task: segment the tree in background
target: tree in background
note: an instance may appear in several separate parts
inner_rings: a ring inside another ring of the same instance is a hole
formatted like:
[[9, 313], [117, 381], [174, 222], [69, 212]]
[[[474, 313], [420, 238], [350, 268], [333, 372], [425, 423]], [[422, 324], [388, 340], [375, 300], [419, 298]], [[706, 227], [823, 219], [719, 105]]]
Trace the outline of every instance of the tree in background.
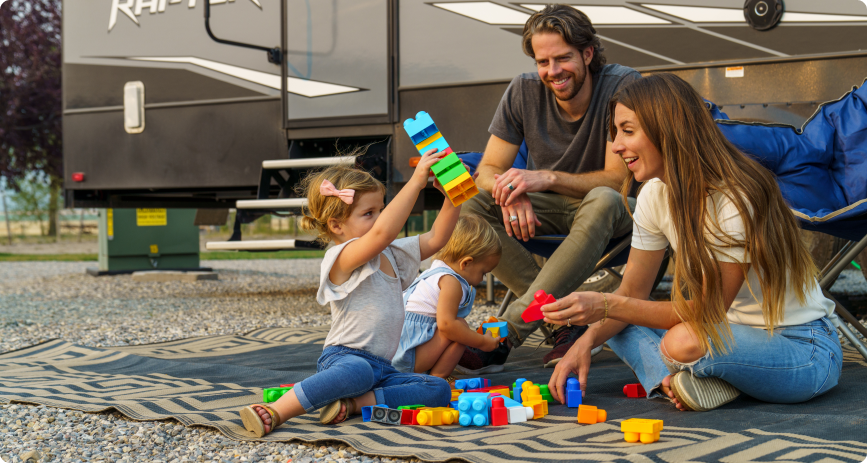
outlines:
[[61, 50], [61, 0], [8, 0], [0, 8], [0, 100], [4, 103], [0, 110], [0, 175], [8, 179], [8, 184], [19, 194], [26, 182], [35, 181], [34, 172], [40, 172], [47, 176], [50, 191], [48, 204], [49, 212], [49, 235], [55, 235], [63, 176], [62, 155]]

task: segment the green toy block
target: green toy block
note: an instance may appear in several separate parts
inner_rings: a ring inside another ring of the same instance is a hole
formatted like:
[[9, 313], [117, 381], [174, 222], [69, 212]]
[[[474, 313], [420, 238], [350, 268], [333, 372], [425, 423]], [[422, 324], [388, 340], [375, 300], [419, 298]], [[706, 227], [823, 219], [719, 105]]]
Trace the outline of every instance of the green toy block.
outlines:
[[459, 158], [453, 153], [451, 153], [432, 166], [432, 170], [440, 184], [445, 185], [467, 171], [464, 167]]
[[415, 405], [410, 405], [398, 406], [397, 409], [400, 410], [408, 409], [413, 410], [422, 408], [426, 407], [425, 405], [417, 404]]
[[278, 387], [276, 388], [267, 388], [263, 390], [263, 402], [268, 403], [275, 402], [287, 392], [293, 388], [291, 387]]

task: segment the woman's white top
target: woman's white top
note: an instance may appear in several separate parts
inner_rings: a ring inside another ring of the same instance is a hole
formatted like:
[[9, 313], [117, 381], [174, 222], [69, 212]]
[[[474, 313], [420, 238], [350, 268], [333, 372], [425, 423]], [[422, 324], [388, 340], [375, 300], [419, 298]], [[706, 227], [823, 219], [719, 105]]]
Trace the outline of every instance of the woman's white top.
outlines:
[[[430, 276], [418, 282], [415, 290], [409, 297], [406, 304], [406, 311], [420, 314], [435, 317], [437, 312], [437, 306], [441, 289], [438, 285], [439, 279], [447, 274], [443, 273], [439, 273]], [[434, 260], [431, 265], [431, 269], [442, 267], [448, 267], [446, 263], [440, 260]], [[462, 296], [461, 301], [465, 300], [468, 295], [462, 284]]]
[[[676, 252], [677, 244], [667, 196], [667, 187], [660, 179], [652, 179], [645, 184], [638, 195], [633, 227], [632, 248], [653, 251], [665, 249], [669, 244]], [[802, 306], [791, 288], [787, 288], [784, 298], [784, 317], [780, 326], [790, 326], [803, 324], [825, 317], [834, 318], [835, 303], [824, 296], [817, 282], [811, 291], [806, 293], [806, 300]], [[762, 294], [758, 276], [755, 270], [751, 265], [744, 283], [727, 313], [728, 322], [736, 324], [764, 328], [765, 324], [761, 308]], [[740, 240], [744, 239], [745, 228], [743, 220], [733, 202], [726, 196], [718, 191], [708, 197], [707, 206], [709, 214], [716, 217], [722, 231], [733, 238]], [[714, 253], [718, 262], [745, 263], [750, 262], [743, 247], [728, 247]], [[708, 230], [708, 235], [714, 242], [719, 243]], [[712, 222], [709, 227], [715, 228]]]

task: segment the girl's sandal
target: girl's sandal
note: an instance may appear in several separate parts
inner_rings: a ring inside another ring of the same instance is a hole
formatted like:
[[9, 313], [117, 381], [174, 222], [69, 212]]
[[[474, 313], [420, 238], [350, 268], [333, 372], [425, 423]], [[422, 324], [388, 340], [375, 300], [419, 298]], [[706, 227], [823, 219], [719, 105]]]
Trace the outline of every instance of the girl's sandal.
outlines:
[[671, 378], [670, 383], [671, 390], [687, 411], [709, 411], [732, 401], [740, 395], [740, 391], [724, 380], [714, 377], [696, 377], [688, 371], [680, 371]]
[[[337, 424], [347, 420], [352, 414], [356, 413], [357, 404], [355, 398], [345, 398], [334, 401], [322, 408], [320, 412], [320, 424]], [[339, 421], [335, 421], [341, 410], [341, 404], [345, 405], [346, 412], [342, 420]]]
[[446, 378], [445, 379], [446, 381], [453, 390], [454, 388], [455, 383], [457, 380], [458, 379], [454, 376], [450, 375]]
[[[253, 404], [240, 410], [240, 415], [245, 428], [256, 435], [256, 437], [261, 437], [270, 432], [284, 422], [278, 413], [269, 406], [261, 404]], [[259, 407], [267, 411], [271, 416], [270, 430], [266, 433], [265, 428], [266, 424], [262, 420], [255, 407]]]

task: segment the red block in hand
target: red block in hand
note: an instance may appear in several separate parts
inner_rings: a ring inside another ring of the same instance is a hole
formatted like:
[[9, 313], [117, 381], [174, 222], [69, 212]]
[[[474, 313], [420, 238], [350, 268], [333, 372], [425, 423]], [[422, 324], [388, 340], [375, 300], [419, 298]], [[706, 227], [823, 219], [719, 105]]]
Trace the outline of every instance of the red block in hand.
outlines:
[[278, 387], [294, 387], [294, 383], [290, 383], [292, 384], [282, 384]]
[[491, 411], [491, 424], [494, 426], [508, 425], [508, 412], [504, 405], [504, 401], [501, 397], [496, 397], [492, 399], [490, 413]]
[[624, 386], [623, 391], [626, 396], [631, 398], [635, 398], [646, 397], [647, 395], [645, 390], [639, 382], [634, 384], [628, 384]]
[[543, 290], [539, 290], [534, 295], [535, 301], [528, 306], [526, 310], [522, 314], [522, 319], [526, 324], [534, 321], [540, 320], [544, 318], [541, 311], [541, 306], [556, 302], [556, 298], [548, 294]]

